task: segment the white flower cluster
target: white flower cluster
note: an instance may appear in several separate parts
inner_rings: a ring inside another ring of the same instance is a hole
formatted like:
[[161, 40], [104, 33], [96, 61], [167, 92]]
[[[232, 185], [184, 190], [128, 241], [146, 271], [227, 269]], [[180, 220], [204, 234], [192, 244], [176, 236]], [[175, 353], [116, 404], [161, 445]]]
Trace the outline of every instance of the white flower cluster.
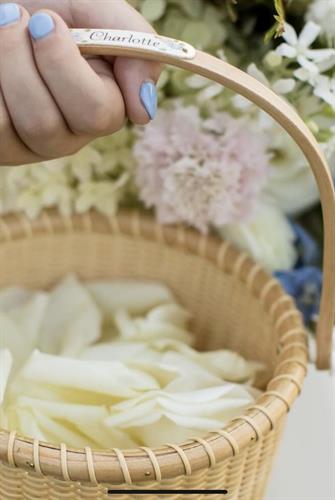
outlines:
[[285, 42], [280, 45], [276, 50], [277, 54], [285, 58], [295, 61], [300, 66], [292, 73], [297, 79], [308, 82], [314, 88], [314, 94], [335, 109], [335, 81], [333, 76], [323, 74], [331, 69], [335, 68], [335, 49], [331, 48], [314, 49], [309, 47], [315, 42], [321, 31], [321, 26], [309, 20], [298, 37], [296, 32], [292, 26], [286, 23], [283, 35]]
[[132, 192], [132, 177], [135, 164], [131, 149], [132, 132], [126, 128], [109, 138], [101, 139], [86, 147], [75, 155], [65, 158], [19, 167], [2, 167], [0, 171], [0, 212], [5, 213], [17, 210], [23, 210], [30, 218], [35, 218], [43, 208], [55, 207], [65, 216], [74, 212], [81, 213], [91, 209], [95, 209], [107, 215], [114, 215], [121, 201]]
[[57, 443], [62, 442], [74, 447], [92, 446], [100, 448], [115, 447], [156, 446], [169, 442], [178, 442], [220, 428], [250, 405], [260, 393], [250, 385], [256, 374], [264, 368], [259, 363], [246, 361], [236, 353], [228, 351], [199, 352], [192, 348], [192, 336], [189, 331], [189, 313], [178, 305], [169, 289], [159, 283], [122, 281], [93, 283], [83, 286], [73, 277], [69, 277], [48, 293], [11, 288], [0, 292], [0, 363], [2, 375], [0, 379], [0, 426], [40, 440]]

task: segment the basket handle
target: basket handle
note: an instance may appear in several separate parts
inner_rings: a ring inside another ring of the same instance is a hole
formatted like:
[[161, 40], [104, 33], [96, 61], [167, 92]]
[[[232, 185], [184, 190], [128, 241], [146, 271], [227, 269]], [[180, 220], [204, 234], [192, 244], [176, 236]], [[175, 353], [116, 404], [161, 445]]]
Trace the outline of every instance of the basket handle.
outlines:
[[312, 169], [319, 189], [322, 207], [324, 230], [324, 248], [323, 267], [324, 277], [320, 308], [320, 316], [317, 328], [317, 367], [321, 369], [329, 369], [331, 364], [332, 334], [335, 315], [335, 196], [333, 184], [326, 161], [315, 138], [303, 121], [289, 104], [264, 85], [243, 71], [215, 57], [195, 49], [186, 43], [152, 34], [128, 31], [92, 29], [88, 30], [74, 29], [71, 33], [82, 53], [100, 55], [120, 55], [126, 57], [147, 59], [169, 64], [196, 73], [221, 84], [250, 100], [274, 118], [288, 133], [301, 149]]

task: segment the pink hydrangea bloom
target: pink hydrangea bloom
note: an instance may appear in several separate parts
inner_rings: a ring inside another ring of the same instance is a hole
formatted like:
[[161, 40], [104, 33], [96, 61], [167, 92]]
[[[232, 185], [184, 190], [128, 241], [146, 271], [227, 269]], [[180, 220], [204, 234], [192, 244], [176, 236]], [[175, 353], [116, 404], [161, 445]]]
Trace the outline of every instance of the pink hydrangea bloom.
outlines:
[[156, 120], [140, 130], [138, 140], [135, 145], [134, 150], [138, 165], [136, 180], [141, 199], [147, 208], [154, 207], [159, 221], [164, 224], [184, 222], [206, 233], [210, 226], [221, 226], [225, 224], [244, 220], [252, 211], [266, 180], [267, 169], [269, 158], [266, 139], [253, 131], [250, 125], [225, 113], [218, 113], [209, 119], [203, 120], [195, 106], [165, 110], [159, 110]]

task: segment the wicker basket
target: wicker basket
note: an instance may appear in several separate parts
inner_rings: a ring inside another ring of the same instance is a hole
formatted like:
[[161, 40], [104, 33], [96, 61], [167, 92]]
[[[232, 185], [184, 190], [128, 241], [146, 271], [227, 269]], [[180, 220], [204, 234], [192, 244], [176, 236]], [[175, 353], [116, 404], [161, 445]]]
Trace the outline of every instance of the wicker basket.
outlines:
[[[214, 498], [259, 500], [263, 497], [270, 468], [287, 413], [300, 391], [305, 376], [308, 355], [306, 334], [300, 314], [278, 283], [259, 266], [229, 243], [179, 227], [163, 227], [154, 222], [153, 217], [134, 212], [125, 212], [111, 219], [92, 213], [65, 219], [54, 212], [46, 212], [34, 223], [21, 215], [13, 215], [0, 219], [0, 287], [19, 285], [34, 288], [49, 288], [69, 272], [74, 272], [83, 280], [118, 278], [125, 277], [160, 280], [168, 285], [182, 304], [192, 312], [194, 320], [193, 329], [199, 349], [229, 348], [248, 358], [265, 362], [267, 369], [265, 378], [258, 383], [266, 390], [255, 404], [224, 428], [183, 443], [173, 443], [154, 449], [113, 450], [69, 449], [63, 444], [56, 446], [0, 429], [0, 500], [18, 499], [61, 499], [138, 498], [133, 490], [144, 489], [141, 498], [155, 499], [161, 496], [154, 490], [168, 490], [162, 498], [178, 499], [190, 497], [181, 490], [193, 491], [193, 498], [206, 498], [204, 490], [212, 490]], [[316, 173], [325, 207], [335, 207], [332, 186], [324, 162], [313, 141], [294, 114], [290, 117], [279, 108], [284, 105], [280, 100], [273, 106], [274, 94], [261, 86], [263, 93], [253, 90], [260, 85], [234, 68], [224, 65], [231, 73], [219, 77], [219, 70], [213, 71], [213, 59], [199, 53], [191, 68], [230, 85], [268, 109], [295, 137], [305, 151]], [[334, 304], [333, 297], [334, 272], [331, 267], [326, 276], [321, 311], [322, 322], [319, 331], [320, 363], [327, 359]], [[331, 212], [326, 211], [325, 262], [330, 265], [335, 240]], [[263, 97], [268, 91], [270, 98]]]

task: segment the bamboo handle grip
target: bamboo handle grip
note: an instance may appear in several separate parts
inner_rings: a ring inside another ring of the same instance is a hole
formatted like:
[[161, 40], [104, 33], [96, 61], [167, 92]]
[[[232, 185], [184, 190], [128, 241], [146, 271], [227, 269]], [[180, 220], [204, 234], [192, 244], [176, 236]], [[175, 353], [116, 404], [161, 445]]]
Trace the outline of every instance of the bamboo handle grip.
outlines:
[[335, 196], [333, 184], [326, 161], [315, 138], [303, 121], [291, 106], [271, 90], [246, 73], [231, 65], [221, 60], [203, 52], [197, 51], [184, 42], [168, 39], [154, 34], [107, 30], [70, 30], [82, 53], [100, 55], [120, 55], [126, 57], [147, 59], [169, 64], [198, 74], [217, 82], [250, 100], [274, 118], [288, 133], [295, 141], [304, 154], [313, 171], [320, 193], [324, 227], [324, 249], [323, 266], [324, 276], [320, 310], [320, 317], [317, 328], [317, 366], [321, 369], [326, 369], [330, 367], [331, 360], [332, 336], [335, 312]]

